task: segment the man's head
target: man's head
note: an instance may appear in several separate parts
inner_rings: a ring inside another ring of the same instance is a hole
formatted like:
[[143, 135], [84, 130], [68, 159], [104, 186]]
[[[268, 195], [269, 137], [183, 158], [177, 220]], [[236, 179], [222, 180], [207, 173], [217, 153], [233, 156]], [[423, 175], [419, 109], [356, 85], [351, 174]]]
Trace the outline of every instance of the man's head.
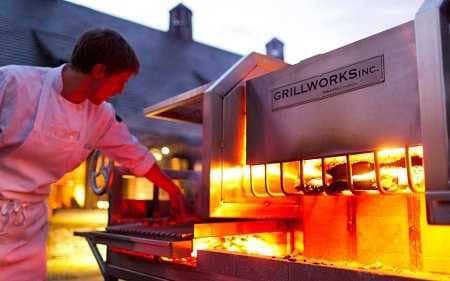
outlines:
[[93, 67], [97, 64], [103, 64], [105, 67], [105, 72], [109, 75], [125, 71], [131, 71], [135, 74], [137, 74], [139, 70], [139, 62], [135, 53], [131, 46], [128, 43], [120, 34], [113, 30], [104, 28], [100, 28], [90, 30], [82, 34], [78, 39], [72, 53], [71, 64], [76, 70], [85, 73], [90, 73]]
[[82, 34], [77, 41], [72, 53], [70, 64], [75, 71], [85, 74], [90, 80], [88, 99], [95, 104], [99, 104], [108, 98], [121, 92], [129, 78], [133, 75], [137, 74], [139, 70], [139, 62], [133, 49], [123, 37], [118, 33], [110, 29], [101, 28], [90, 30]]

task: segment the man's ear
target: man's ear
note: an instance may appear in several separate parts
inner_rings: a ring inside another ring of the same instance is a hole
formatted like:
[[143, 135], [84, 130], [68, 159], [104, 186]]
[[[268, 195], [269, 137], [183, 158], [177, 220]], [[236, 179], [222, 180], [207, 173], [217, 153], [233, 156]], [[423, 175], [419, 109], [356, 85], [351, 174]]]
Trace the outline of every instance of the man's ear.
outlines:
[[106, 73], [106, 66], [103, 64], [95, 64], [92, 68], [90, 74], [92, 78], [97, 79], [102, 79], [107, 76]]

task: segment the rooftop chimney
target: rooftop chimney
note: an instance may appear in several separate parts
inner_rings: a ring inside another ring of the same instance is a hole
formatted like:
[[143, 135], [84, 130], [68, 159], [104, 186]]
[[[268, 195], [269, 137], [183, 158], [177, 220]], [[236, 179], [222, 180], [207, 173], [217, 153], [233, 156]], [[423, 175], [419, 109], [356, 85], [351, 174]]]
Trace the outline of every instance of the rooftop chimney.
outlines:
[[284, 43], [275, 37], [265, 45], [266, 47], [266, 54], [273, 57], [283, 60], [284, 60]]
[[192, 40], [192, 21], [191, 23], [192, 14], [191, 10], [182, 4], [180, 4], [173, 8], [170, 12], [170, 17], [169, 34], [176, 38], [184, 40]]

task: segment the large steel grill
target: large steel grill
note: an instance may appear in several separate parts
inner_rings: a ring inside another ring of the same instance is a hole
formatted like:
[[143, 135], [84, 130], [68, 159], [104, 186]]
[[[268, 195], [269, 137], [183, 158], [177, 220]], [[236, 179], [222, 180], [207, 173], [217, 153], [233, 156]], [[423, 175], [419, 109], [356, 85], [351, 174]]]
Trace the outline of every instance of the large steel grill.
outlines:
[[79, 233], [87, 238], [97, 258], [96, 243], [108, 244], [107, 261], [98, 258], [104, 278], [120, 278], [128, 280], [223, 280], [235, 281], [286, 280], [450, 280], [450, 197], [449, 178], [450, 76], [450, 31], [450, 1], [427, 0], [412, 21], [324, 54], [313, 57], [291, 66], [273, 58], [253, 53], [243, 58], [217, 80], [147, 108], [144, 113], [149, 117], [192, 123], [202, 127], [202, 172], [189, 192], [195, 199], [194, 208], [203, 220], [193, 224], [176, 225], [150, 219], [160, 213], [157, 188], [151, 202], [125, 202], [121, 195], [121, 183], [117, 184], [110, 198], [110, 225], [105, 232]]

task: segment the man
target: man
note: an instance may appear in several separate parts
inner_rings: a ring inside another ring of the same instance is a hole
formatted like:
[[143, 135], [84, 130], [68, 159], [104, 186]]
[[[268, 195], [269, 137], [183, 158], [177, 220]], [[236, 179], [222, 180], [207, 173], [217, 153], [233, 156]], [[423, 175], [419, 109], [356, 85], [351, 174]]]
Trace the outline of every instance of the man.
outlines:
[[168, 192], [171, 199], [171, 204], [182, 220], [187, 214], [182, 195], [178, 188], [160, 169], [155, 162], [155, 158], [129, 132], [126, 126], [116, 115], [111, 105], [105, 101], [123, 90], [128, 80], [139, 71], [139, 62], [133, 50], [123, 37], [116, 32], [108, 29], [96, 29], [84, 33], [78, 40], [74, 48], [70, 62], [57, 68], [47, 68], [24, 66], [6, 66], [0, 68], [0, 280], [12, 281], [16, 280], [37, 281], [46, 279], [46, 259], [47, 209], [45, 201], [49, 193], [49, 185], [79, 165], [90, 153], [93, 149], [98, 149], [136, 175], [145, 177]]

